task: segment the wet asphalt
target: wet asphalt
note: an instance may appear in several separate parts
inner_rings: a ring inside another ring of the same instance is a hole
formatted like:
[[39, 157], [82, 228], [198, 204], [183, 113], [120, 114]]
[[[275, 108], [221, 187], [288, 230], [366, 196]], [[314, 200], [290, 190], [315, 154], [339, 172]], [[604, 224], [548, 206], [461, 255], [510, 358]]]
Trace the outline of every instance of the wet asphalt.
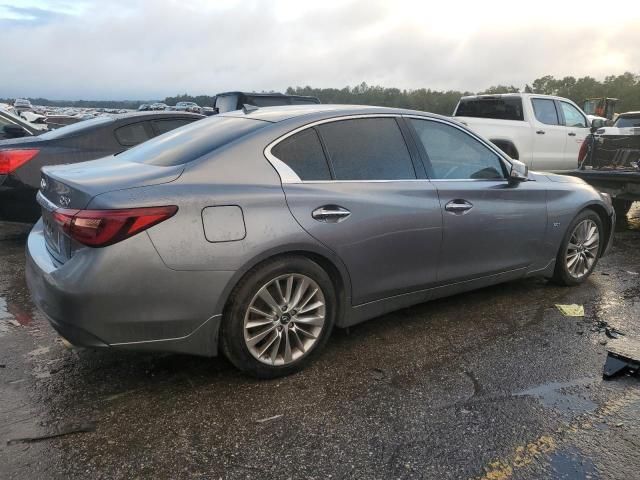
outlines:
[[[617, 229], [614, 248], [584, 285], [573, 288], [558, 287], [539, 279], [521, 280], [401, 310], [346, 330], [337, 330], [321, 357], [303, 373], [273, 381], [257, 381], [238, 374], [226, 360], [173, 355], [67, 349], [31, 302], [24, 280], [24, 247], [28, 226], [0, 223], [0, 479], [66, 478], [337, 479], [345, 478], [504, 479], [634, 479], [640, 471], [640, 378], [627, 375], [605, 382], [601, 374], [608, 349], [631, 352], [640, 338], [640, 207], [638, 203]], [[585, 318], [563, 317], [554, 304], [584, 304]], [[602, 321], [626, 334], [616, 339], [606, 337]]]

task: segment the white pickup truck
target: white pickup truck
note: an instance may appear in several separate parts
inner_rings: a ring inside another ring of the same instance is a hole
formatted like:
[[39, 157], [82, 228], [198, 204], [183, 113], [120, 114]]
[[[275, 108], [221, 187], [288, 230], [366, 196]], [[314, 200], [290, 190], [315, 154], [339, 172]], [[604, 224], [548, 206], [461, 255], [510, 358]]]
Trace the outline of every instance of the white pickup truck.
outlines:
[[591, 131], [592, 126], [583, 111], [572, 101], [561, 97], [522, 93], [511, 94], [466, 96], [461, 98], [453, 114], [455, 118], [482, 136], [488, 139], [510, 156], [525, 163], [532, 169], [539, 171], [560, 172], [577, 169], [580, 150], [586, 137]]

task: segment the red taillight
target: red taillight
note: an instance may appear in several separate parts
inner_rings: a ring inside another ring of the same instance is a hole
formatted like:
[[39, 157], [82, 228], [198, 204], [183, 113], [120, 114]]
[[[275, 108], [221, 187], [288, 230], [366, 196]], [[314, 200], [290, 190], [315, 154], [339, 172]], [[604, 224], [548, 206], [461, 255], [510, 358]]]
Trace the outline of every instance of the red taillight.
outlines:
[[588, 147], [589, 137], [585, 138], [579, 150], [578, 159], [578, 167], [580, 166], [586, 157], [588, 152]]
[[69, 236], [78, 242], [91, 247], [103, 247], [119, 242], [155, 225], [173, 216], [178, 210], [178, 206], [165, 206], [161, 207], [149, 207], [115, 210], [87, 210], [59, 209], [53, 212], [53, 218]]
[[0, 174], [9, 174], [33, 158], [39, 153], [39, 149], [24, 149], [18, 150], [0, 150]]

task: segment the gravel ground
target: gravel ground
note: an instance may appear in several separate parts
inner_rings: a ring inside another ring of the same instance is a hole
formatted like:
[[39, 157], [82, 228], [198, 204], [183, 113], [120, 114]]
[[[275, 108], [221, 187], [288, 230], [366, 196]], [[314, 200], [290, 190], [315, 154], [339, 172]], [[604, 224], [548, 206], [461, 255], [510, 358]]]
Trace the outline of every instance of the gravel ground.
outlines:
[[[319, 360], [302, 373], [275, 381], [258, 381], [239, 375], [224, 358], [208, 359], [185, 356], [67, 349], [31, 303], [24, 279], [24, 245], [28, 227], [0, 223], [0, 478], [200, 478], [205, 479], [268, 478], [299, 479], [355, 478], [622, 479], [638, 478], [640, 467], [640, 385], [637, 377], [624, 376], [610, 381], [601, 380], [607, 349], [630, 351], [640, 339], [640, 204], [636, 204], [626, 220], [620, 223], [611, 255], [602, 259], [592, 277], [579, 288], [561, 288], [537, 279], [517, 281], [401, 310], [335, 334]], [[585, 318], [563, 317], [554, 306], [558, 304], [584, 304]], [[611, 340], [597, 326], [604, 321], [627, 335]], [[60, 434], [74, 429], [81, 432], [26, 442], [18, 439]]]

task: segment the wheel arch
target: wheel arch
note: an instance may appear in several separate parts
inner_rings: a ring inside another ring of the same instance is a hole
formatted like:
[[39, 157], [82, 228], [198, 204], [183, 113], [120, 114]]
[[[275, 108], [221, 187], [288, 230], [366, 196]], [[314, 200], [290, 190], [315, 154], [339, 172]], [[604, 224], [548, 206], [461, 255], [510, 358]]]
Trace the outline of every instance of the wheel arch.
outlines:
[[346, 267], [338, 257], [319, 247], [311, 247], [307, 245], [290, 245], [290, 246], [265, 252], [253, 258], [234, 274], [220, 298], [216, 311], [225, 314], [229, 307], [233, 292], [244, 278], [254, 269], [265, 263], [281, 257], [296, 256], [307, 258], [321, 266], [328, 274], [334, 286], [338, 305], [337, 311], [336, 326], [341, 326], [346, 310], [351, 303], [351, 282]]
[[606, 251], [608, 242], [611, 236], [612, 230], [614, 227], [610, 219], [611, 218], [605, 207], [603, 205], [594, 202], [587, 205], [580, 212], [590, 210], [595, 212], [600, 218], [603, 225], [605, 235], [604, 236], [604, 242], [601, 243], [600, 256]]

